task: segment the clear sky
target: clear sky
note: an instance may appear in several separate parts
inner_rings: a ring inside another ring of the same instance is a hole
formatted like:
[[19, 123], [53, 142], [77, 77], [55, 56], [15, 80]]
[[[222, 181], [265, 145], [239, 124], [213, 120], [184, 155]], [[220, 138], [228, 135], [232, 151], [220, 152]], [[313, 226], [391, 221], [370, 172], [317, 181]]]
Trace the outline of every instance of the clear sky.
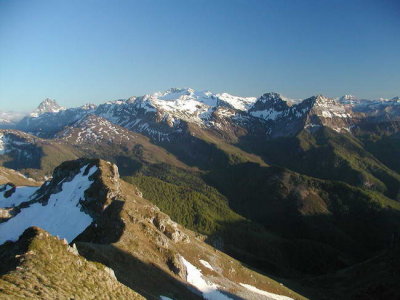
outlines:
[[30, 110], [46, 97], [54, 98], [62, 105], [70, 107], [89, 102], [96, 103], [159, 91], [174, 87], [189, 87], [246, 96], [258, 96], [267, 91], [275, 91], [292, 98], [303, 98], [320, 93], [332, 97], [348, 93], [370, 98], [400, 96], [400, 0], [375, 0], [330, 0], [154, 0], [128, 1], [116, 0], [0, 0], [0, 110]]

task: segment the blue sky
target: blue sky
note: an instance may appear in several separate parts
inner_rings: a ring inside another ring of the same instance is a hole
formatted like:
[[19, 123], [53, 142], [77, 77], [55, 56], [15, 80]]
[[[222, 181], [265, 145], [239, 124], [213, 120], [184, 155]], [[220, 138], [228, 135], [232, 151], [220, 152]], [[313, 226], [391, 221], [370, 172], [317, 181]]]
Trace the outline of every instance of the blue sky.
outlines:
[[66, 0], [0, 0], [0, 110], [30, 110], [46, 97], [55, 98], [61, 105], [74, 106], [89, 102], [96, 103], [178, 87], [188, 87], [247, 96], [258, 96], [267, 91], [275, 91], [292, 98], [302, 98], [321, 93], [331, 97], [349, 93], [362, 97], [392, 97], [400, 95], [400, 2], [383, 0], [338, 1], [316, 0], [225, 0], [144, 0], [140, 1]]

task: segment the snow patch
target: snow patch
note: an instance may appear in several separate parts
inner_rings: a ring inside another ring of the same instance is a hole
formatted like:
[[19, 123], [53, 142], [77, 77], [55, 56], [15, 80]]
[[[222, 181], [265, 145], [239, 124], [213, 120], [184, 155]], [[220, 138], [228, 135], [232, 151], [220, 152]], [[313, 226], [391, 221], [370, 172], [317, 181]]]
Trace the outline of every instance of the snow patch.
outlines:
[[22, 186], [20, 187], [16, 187], [16, 188], [15, 192], [9, 197], [7, 198], [3, 195], [10, 189], [6, 189], [3, 193], [0, 193], [0, 208], [5, 208], [17, 206], [22, 203], [30, 200], [30, 199], [33, 195], [39, 188], [40, 187], [34, 187]]
[[59, 193], [53, 194], [49, 197], [47, 204], [35, 203], [26, 208], [22, 208], [20, 212], [14, 217], [5, 222], [0, 224], [0, 245], [9, 240], [16, 241], [19, 237], [28, 227], [37, 226], [47, 231], [51, 234], [65, 239], [70, 242], [88, 227], [93, 221], [89, 215], [82, 211], [82, 207], [80, 201], [84, 199], [84, 192], [91, 186], [92, 182], [89, 177], [98, 170], [94, 165], [89, 171], [87, 175], [83, 175], [87, 166], [84, 166], [76, 176], [69, 182], [63, 182]]
[[284, 112], [285, 111], [277, 111], [273, 109], [265, 109], [267, 110], [255, 111], [250, 112], [251, 115], [255, 117], [261, 118], [267, 120], [275, 120], [280, 117], [281, 117]]
[[199, 260], [202, 265], [211, 270], [215, 270], [213, 268], [207, 261], [203, 260], [199, 259], [201, 260]]
[[5, 135], [2, 133], [0, 133], [0, 155], [5, 154], [6, 150], [6, 142]]
[[240, 285], [244, 287], [250, 291], [258, 294], [263, 295], [275, 300], [293, 300], [293, 298], [272, 293], [259, 289], [251, 285], [240, 283]]
[[193, 265], [182, 257], [182, 261], [186, 268], [187, 272], [187, 282], [195, 287], [201, 292], [204, 299], [211, 300], [227, 300], [231, 299], [224, 294], [218, 290], [218, 285], [207, 281], [203, 276], [200, 270]]

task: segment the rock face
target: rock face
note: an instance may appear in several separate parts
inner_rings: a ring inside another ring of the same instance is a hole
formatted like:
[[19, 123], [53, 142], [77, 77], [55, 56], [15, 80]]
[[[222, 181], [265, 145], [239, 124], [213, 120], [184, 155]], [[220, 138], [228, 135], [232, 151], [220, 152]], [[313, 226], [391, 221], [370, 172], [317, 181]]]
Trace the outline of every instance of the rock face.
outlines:
[[182, 257], [179, 255], [176, 254], [169, 258], [168, 257], [167, 264], [168, 266], [172, 272], [181, 278], [185, 280], [187, 277], [187, 271], [186, 267], [183, 262]]
[[178, 229], [178, 227], [177, 223], [173, 222], [167, 215], [159, 213], [157, 213], [153, 219], [153, 223], [156, 227], [159, 230], [166, 236], [174, 242], [182, 242], [189, 243], [190, 241], [189, 237], [184, 233]]
[[3, 197], [5, 198], [9, 198], [14, 192], [15, 194], [16, 188], [15, 184], [11, 183], [7, 183], [7, 184], [0, 185], [0, 193], [3, 193]]

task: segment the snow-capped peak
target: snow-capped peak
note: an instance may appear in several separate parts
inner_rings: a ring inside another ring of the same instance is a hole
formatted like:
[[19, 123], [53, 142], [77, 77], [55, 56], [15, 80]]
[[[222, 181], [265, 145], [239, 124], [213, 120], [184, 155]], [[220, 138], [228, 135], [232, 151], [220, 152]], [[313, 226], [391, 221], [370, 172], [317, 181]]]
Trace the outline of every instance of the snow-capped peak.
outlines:
[[359, 99], [357, 97], [353, 95], [347, 94], [348, 95], [344, 95], [339, 98], [340, 101], [344, 101], [355, 100]]
[[93, 110], [97, 108], [97, 105], [90, 103], [86, 103], [88, 104], [84, 104], [83, 106], [79, 107], [84, 110]]
[[29, 115], [32, 117], [37, 117], [41, 115], [41, 114], [48, 113], [48, 112], [55, 113], [65, 109], [65, 108], [59, 105], [56, 101], [52, 99], [46, 98], [45, 100], [41, 102], [37, 108]]
[[209, 91], [197, 91], [191, 88], [171, 88], [164, 92], [159, 92], [149, 95], [144, 96], [148, 98], [174, 102], [179, 101], [196, 101], [205, 104], [209, 106], [215, 106], [217, 100], [214, 94]]
[[225, 103], [234, 108], [238, 110], [245, 111], [246, 111], [256, 102], [257, 98], [255, 97], [245, 97], [235, 96], [228, 93], [219, 93], [221, 94], [216, 94], [216, 97], [223, 103]]
[[357, 97], [353, 95], [347, 94], [349, 95], [344, 95], [338, 98], [336, 98], [337, 101], [343, 104], [352, 104], [350, 105], [358, 104], [360, 103], [360, 99]]
[[191, 88], [171, 88], [164, 92], [161, 92], [155, 93], [162, 97], [167, 96], [169, 96], [176, 99], [176, 97], [185, 96], [185, 95], [188, 96], [193, 95], [195, 94], [195, 90]]
[[335, 101], [333, 99], [323, 96], [325, 95], [319, 94], [315, 96], [314, 96], [316, 103], [320, 103], [329, 102]]

